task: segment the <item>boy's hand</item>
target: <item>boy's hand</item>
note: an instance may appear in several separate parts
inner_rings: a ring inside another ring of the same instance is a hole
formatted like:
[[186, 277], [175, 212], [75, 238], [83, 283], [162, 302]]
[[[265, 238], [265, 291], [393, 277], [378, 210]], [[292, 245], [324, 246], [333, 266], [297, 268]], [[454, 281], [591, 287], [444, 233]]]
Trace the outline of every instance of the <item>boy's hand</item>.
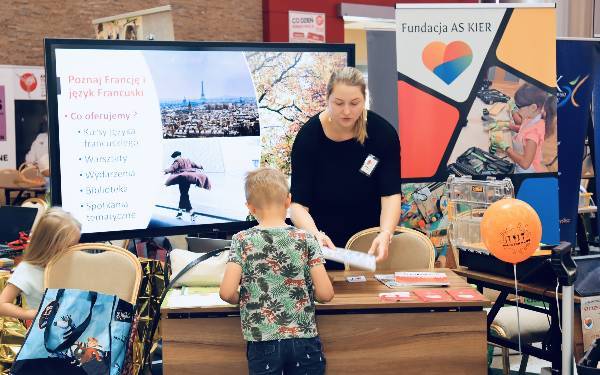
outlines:
[[323, 232], [319, 231], [315, 236], [320, 246], [329, 247], [327, 248], [335, 249], [335, 246], [330, 238]]

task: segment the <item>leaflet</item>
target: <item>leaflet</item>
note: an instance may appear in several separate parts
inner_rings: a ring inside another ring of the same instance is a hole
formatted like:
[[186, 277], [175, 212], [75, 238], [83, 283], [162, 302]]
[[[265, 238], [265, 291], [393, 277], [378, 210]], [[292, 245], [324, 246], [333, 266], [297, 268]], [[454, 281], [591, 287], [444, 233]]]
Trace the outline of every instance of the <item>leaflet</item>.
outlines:
[[375, 271], [376, 265], [375, 256], [362, 252], [340, 248], [330, 249], [332, 248], [322, 247], [323, 255], [325, 259], [334, 261], [348, 265], [352, 268], [371, 271]]

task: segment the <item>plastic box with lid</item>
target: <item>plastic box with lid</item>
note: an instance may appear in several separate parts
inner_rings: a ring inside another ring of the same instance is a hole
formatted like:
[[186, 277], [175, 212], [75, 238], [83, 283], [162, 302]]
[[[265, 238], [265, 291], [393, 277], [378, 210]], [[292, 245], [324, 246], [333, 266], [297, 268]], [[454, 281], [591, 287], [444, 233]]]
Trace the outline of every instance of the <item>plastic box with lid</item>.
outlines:
[[449, 233], [449, 239], [452, 245], [456, 248], [475, 250], [487, 253], [481, 237], [480, 224], [486, 209], [493, 203], [504, 198], [514, 198], [514, 187], [511, 180], [507, 178], [500, 180], [490, 177], [485, 180], [476, 180], [469, 176], [458, 177], [451, 174], [447, 181]]

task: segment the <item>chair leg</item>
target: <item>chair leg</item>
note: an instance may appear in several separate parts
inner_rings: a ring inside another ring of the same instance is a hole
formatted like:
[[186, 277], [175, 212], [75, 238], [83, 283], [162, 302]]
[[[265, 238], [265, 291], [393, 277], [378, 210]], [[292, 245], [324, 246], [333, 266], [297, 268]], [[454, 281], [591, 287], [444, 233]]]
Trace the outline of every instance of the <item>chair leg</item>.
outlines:
[[529, 355], [527, 354], [522, 354], [521, 365], [520, 363], [519, 371], [519, 375], [524, 375], [526, 372], [526, 370], [528, 362]]
[[510, 375], [510, 364], [509, 353], [509, 349], [505, 347], [501, 347], [502, 353], [502, 359], [503, 371], [503, 375]]

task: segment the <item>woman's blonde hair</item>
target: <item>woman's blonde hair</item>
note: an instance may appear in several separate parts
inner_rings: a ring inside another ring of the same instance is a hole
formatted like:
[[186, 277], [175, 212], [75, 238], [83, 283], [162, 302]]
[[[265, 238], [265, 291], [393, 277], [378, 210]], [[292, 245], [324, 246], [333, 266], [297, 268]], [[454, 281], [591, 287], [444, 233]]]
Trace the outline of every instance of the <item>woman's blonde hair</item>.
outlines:
[[355, 124], [355, 129], [354, 138], [363, 145], [367, 137], [367, 120], [366, 97], [366, 83], [363, 74], [358, 69], [351, 67], [345, 67], [333, 72], [327, 85], [327, 100], [328, 100], [336, 84], [341, 83], [350, 86], [359, 87], [364, 99], [365, 104], [362, 112]]
[[280, 204], [283, 206], [289, 193], [289, 188], [286, 176], [281, 171], [271, 168], [260, 168], [248, 173], [245, 180], [245, 189], [246, 201], [256, 207], [261, 208], [274, 204]]
[[42, 217], [39, 222], [28, 246], [24, 252], [23, 260], [33, 265], [45, 267], [52, 258], [56, 255], [69, 247], [78, 243], [80, 238], [81, 224], [70, 214], [57, 207], [49, 209]]

